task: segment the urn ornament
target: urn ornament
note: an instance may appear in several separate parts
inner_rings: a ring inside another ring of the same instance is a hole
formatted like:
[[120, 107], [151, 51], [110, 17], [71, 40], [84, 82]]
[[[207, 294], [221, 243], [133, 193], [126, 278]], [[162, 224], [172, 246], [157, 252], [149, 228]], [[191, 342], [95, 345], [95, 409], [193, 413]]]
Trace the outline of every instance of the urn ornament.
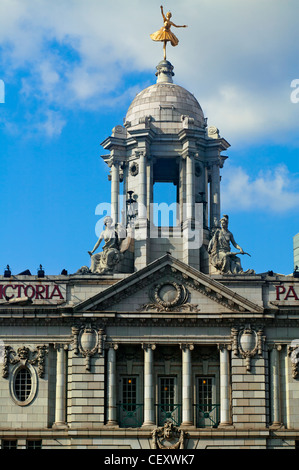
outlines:
[[97, 351], [99, 339], [98, 336], [98, 332], [93, 328], [89, 326], [88, 326], [83, 329], [79, 338], [79, 347], [82, 354], [86, 359], [86, 370], [90, 370], [90, 357], [95, 354], [96, 350]]
[[239, 332], [238, 347], [240, 354], [244, 357], [246, 365], [246, 370], [250, 372], [251, 366], [251, 358], [257, 354], [262, 355], [262, 330], [258, 330], [257, 332], [250, 327], [246, 327]]

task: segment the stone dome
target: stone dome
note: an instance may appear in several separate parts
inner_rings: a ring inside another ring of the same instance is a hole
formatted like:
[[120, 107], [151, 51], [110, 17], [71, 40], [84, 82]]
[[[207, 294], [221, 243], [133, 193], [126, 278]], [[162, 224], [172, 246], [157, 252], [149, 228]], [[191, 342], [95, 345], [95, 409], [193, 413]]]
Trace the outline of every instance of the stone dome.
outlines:
[[158, 72], [155, 74], [158, 76], [157, 83], [141, 91], [133, 100], [129, 108], [125, 119], [128, 127], [133, 127], [141, 123], [148, 117], [159, 127], [164, 123], [181, 123], [185, 116], [191, 118], [193, 125], [197, 127], [203, 127], [205, 122], [204, 114], [200, 105], [194, 96], [188, 91], [182, 87], [172, 82], [173, 68], [169, 61], [162, 61], [157, 67]]

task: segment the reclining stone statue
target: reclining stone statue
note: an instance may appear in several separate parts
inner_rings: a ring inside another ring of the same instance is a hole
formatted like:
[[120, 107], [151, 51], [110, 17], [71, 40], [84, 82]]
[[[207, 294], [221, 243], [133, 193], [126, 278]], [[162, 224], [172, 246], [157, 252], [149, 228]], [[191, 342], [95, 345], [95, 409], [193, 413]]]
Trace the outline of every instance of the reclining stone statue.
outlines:
[[[101, 274], [112, 273], [117, 265], [123, 259], [123, 254], [128, 247], [129, 238], [122, 239], [123, 234], [120, 234], [113, 224], [113, 220], [110, 216], [104, 217], [104, 225], [105, 227], [92, 250], [87, 252], [91, 258], [91, 265], [89, 269], [86, 265], [82, 267], [76, 272], [80, 274], [89, 274], [87, 273]], [[103, 252], [95, 253], [103, 240], [105, 242], [102, 251]]]
[[[236, 243], [232, 233], [228, 229], [228, 216], [224, 214], [220, 222], [220, 227], [216, 228], [210, 241], [208, 247], [208, 251], [211, 263], [220, 273], [231, 274], [254, 274], [254, 270], [248, 270], [244, 272], [242, 268], [240, 259], [237, 255], [241, 254], [242, 255], [246, 254], [250, 256], [249, 254], [244, 252], [242, 248]], [[231, 252], [230, 244], [231, 244], [240, 252]]]

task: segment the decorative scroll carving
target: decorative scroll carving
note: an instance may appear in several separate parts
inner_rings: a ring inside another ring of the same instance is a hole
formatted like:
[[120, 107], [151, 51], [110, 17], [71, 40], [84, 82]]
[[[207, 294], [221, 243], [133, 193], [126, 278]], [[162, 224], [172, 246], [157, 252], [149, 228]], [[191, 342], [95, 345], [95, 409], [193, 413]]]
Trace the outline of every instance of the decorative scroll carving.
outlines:
[[45, 368], [45, 356], [48, 351], [47, 347], [44, 345], [42, 346], [37, 346], [35, 350], [31, 352], [28, 347], [24, 346], [18, 348], [16, 353], [11, 346], [6, 346], [4, 349], [3, 365], [2, 376], [6, 379], [9, 375], [9, 365], [14, 365], [20, 363], [25, 366], [28, 364], [37, 366], [37, 372], [39, 377], [41, 378], [44, 376]]
[[201, 311], [197, 308], [197, 304], [191, 304], [187, 302], [189, 294], [185, 286], [177, 284], [176, 282], [171, 281], [167, 282], [163, 282], [155, 286], [150, 292], [149, 296], [152, 302], [143, 305], [138, 311], [144, 311], [152, 310], [158, 312], [197, 312]]
[[185, 433], [184, 431], [174, 426], [172, 422], [167, 421], [163, 427], [158, 427], [152, 431], [152, 449], [184, 449]]

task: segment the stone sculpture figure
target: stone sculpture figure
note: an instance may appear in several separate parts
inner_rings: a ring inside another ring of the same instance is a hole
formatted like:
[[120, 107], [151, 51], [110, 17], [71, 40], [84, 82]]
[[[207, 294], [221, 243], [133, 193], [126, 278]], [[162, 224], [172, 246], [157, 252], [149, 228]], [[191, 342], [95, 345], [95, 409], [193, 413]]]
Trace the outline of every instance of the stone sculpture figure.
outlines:
[[[116, 265], [123, 259], [124, 254], [129, 248], [131, 241], [131, 237], [126, 235], [126, 229], [120, 224], [118, 224], [117, 229], [113, 224], [113, 219], [109, 216], [104, 217], [104, 229], [101, 233], [92, 251], [87, 251], [91, 258], [91, 267], [83, 266], [75, 273], [78, 274], [103, 274], [112, 273], [115, 269]], [[102, 252], [94, 254], [94, 253], [98, 248], [103, 240], [105, 241]]]
[[[242, 248], [236, 243], [232, 233], [228, 229], [228, 216], [224, 214], [221, 220], [220, 218], [220, 228], [216, 229], [211, 239], [208, 247], [208, 251], [212, 265], [222, 273], [233, 274], [245, 273], [242, 268], [240, 258], [236, 255], [241, 254], [246, 254], [250, 256], [249, 254], [244, 252]], [[240, 251], [236, 253], [231, 252], [230, 244]], [[247, 270], [245, 274], [253, 274], [254, 270]]]
[[166, 46], [167, 42], [170, 42], [172, 46], [177, 46], [179, 41], [177, 37], [173, 34], [171, 30], [171, 26], [173, 26], [179, 28], [184, 28], [188, 25], [184, 25], [180, 26], [175, 24], [171, 21], [170, 20], [172, 16], [171, 12], [167, 12], [165, 17], [163, 10], [163, 6], [161, 6], [161, 11], [164, 23], [163, 27], [162, 27], [156, 32], [150, 35], [151, 39], [155, 41], [159, 41], [163, 42], [164, 60], [166, 60]]
[[[92, 251], [88, 251], [91, 258], [91, 262], [90, 271], [93, 273], [103, 274], [107, 272], [112, 272], [114, 268], [121, 258], [120, 247], [120, 243], [117, 231], [113, 225], [113, 221], [111, 217], [107, 215], [104, 220], [105, 229], [101, 233], [99, 238], [94, 247]], [[100, 245], [103, 239], [105, 243], [102, 252], [94, 254], [94, 253]]]

